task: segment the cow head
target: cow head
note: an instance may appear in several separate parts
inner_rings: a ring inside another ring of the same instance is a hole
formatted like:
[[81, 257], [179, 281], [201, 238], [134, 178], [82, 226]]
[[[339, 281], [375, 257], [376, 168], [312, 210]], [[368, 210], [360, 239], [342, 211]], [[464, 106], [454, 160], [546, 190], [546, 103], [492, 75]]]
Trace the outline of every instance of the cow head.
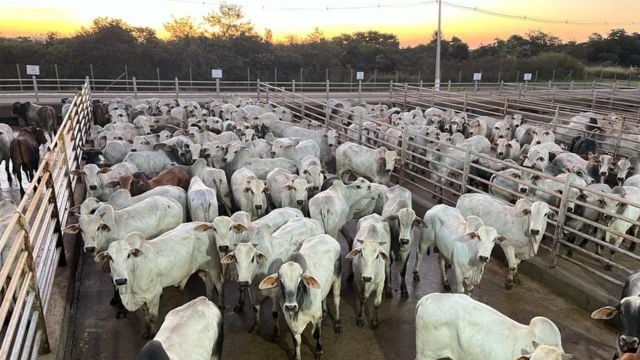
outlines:
[[544, 128], [534, 128], [531, 130], [533, 137], [531, 144], [532, 145], [537, 145], [545, 143], [555, 143], [555, 134], [549, 130]]
[[242, 234], [247, 231], [247, 227], [242, 223], [236, 222], [228, 216], [218, 216], [213, 220], [212, 225], [217, 247], [220, 253], [225, 254], [235, 249], [236, 244], [239, 240]]
[[466, 234], [466, 238], [470, 240], [477, 241], [478, 243], [476, 246], [478, 259], [477, 260], [482, 263], [487, 263], [490, 259], [491, 253], [496, 242], [501, 242], [500, 243], [506, 239], [504, 236], [498, 236], [496, 229], [492, 227], [488, 226], [482, 226], [476, 231], [470, 232]]
[[221, 260], [221, 264], [228, 264], [235, 263], [238, 275], [238, 284], [241, 289], [247, 288], [252, 285], [252, 281], [261, 263], [262, 263], [268, 260], [266, 255], [257, 249], [257, 243], [240, 243], [236, 245], [235, 250], [234, 250], [226, 254]]
[[306, 179], [301, 178], [297, 178], [284, 185], [284, 190], [288, 192], [290, 197], [294, 203], [294, 207], [301, 209], [307, 202], [308, 198], [309, 189], [309, 185]]
[[532, 346], [534, 350], [532, 353], [526, 353], [521, 356], [516, 360], [566, 360], [573, 359], [573, 355], [569, 354], [565, 354], [562, 349], [554, 346], [540, 344], [535, 341], [532, 341]]
[[96, 197], [100, 187], [103, 185], [102, 179], [100, 177], [101, 174], [106, 174], [112, 170], [108, 168], [99, 169], [97, 165], [93, 164], [86, 164], [82, 170], [75, 170], [72, 172], [76, 175], [83, 175], [84, 181], [87, 191], [87, 195], [90, 196]]
[[383, 148], [378, 149], [378, 154], [377, 162], [382, 173], [391, 173], [395, 169], [396, 165], [400, 165], [401, 159], [397, 155], [397, 151], [390, 151]]
[[259, 285], [259, 289], [267, 289], [280, 285], [281, 295], [280, 299], [284, 313], [291, 318], [295, 317], [299, 310], [303, 304], [305, 295], [312, 289], [320, 289], [320, 284], [317, 279], [305, 272], [302, 265], [294, 261], [288, 261], [280, 266], [277, 273], [266, 277]]
[[537, 253], [537, 247], [546, 229], [548, 218], [554, 218], [555, 214], [549, 207], [549, 205], [541, 201], [537, 201], [524, 206], [520, 205], [529, 201], [522, 199], [516, 203], [516, 208], [520, 210], [520, 215], [528, 216], [528, 220], [527, 235], [535, 238], [534, 245], [534, 253]]
[[523, 119], [522, 115], [520, 114], [514, 114], [511, 120], [512, 127], [515, 129], [516, 129], [522, 125]]
[[106, 239], [110, 238], [114, 225], [114, 214], [113, 207], [108, 204], [102, 204], [93, 214], [81, 215], [79, 219], [79, 223], [76, 226], [72, 225], [68, 226], [65, 230], [67, 232], [74, 233], [81, 231], [83, 236], [85, 252], [103, 251], [108, 245]]
[[118, 289], [121, 295], [125, 293], [135, 279], [136, 274], [134, 272], [137, 264], [144, 260], [145, 252], [147, 251], [144, 237], [142, 233], [138, 232], [133, 232], [126, 236], [124, 240], [119, 240], [110, 244], [107, 251], [99, 254], [100, 257], [106, 257], [109, 265], [114, 284]]
[[548, 150], [544, 148], [534, 149], [527, 154], [523, 163], [523, 167], [526, 167], [536, 169], [540, 171], [544, 171], [545, 167], [549, 164], [549, 154]]
[[408, 249], [411, 247], [412, 233], [412, 229], [414, 225], [424, 225], [423, 221], [417, 217], [414, 210], [410, 208], [402, 208], [395, 214], [388, 216], [386, 219], [391, 222], [396, 221], [398, 222], [400, 248], [404, 250], [404, 249]]
[[607, 320], [614, 319], [618, 314], [618, 328], [619, 332], [617, 340], [618, 349], [623, 352], [636, 352], [640, 344], [640, 313], [640, 296], [636, 295], [623, 298], [616, 306], [606, 306], [596, 310], [591, 314], [591, 318], [601, 320]]
[[511, 135], [511, 128], [509, 124], [507, 122], [503, 121], [500, 121], [496, 122], [492, 130], [493, 139], [510, 139]]
[[323, 169], [318, 165], [312, 165], [303, 169], [302, 174], [302, 178], [306, 179], [309, 184], [310, 193], [318, 192], [320, 189], [325, 178]]
[[509, 156], [512, 146], [508, 139], [504, 138], [499, 138], [492, 144], [492, 148], [495, 149], [496, 153], [496, 158], [503, 160]]
[[262, 216], [267, 212], [267, 207], [266, 194], [270, 192], [270, 189], [266, 185], [264, 180], [253, 179], [245, 182], [243, 190], [244, 194], [249, 198], [252, 205], [253, 206], [252, 211], [258, 218]]
[[626, 178], [628, 177], [630, 170], [632, 174], [635, 170], [634, 166], [632, 166], [631, 162], [626, 158], [622, 158], [617, 162], [616, 167], [616, 176], [618, 184], [619, 185], [621, 186]]
[[96, 210], [100, 207], [102, 203], [96, 198], [94, 197], [87, 197], [80, 206], [80, 211], [79, 215], [90, 215], [94, 214]]
[[[389, 255], [382, 246], [386, 244], [386, 242], [379, 242], [371, 240], [356, 239], [359, 245], [346, 255], [346, 259], [351, 259], [355, 261], [356, 258], [359, 258], [361, 282], [378, 283], [385, 280], [376, 278], [377, 270], [386, 266], [385, 263], [390, 263]], [[375, 231], [376, 227], [372, 225], [367, 232]]]
[[227, 145], [226, 154], [223, 160], [225, 163], [229, 163], [233, 162], [236, 157], [240, 152], [242, 150], [246, 147], [245, 146], [242, 142], [238, 141], [234, 141], [228, 144]]

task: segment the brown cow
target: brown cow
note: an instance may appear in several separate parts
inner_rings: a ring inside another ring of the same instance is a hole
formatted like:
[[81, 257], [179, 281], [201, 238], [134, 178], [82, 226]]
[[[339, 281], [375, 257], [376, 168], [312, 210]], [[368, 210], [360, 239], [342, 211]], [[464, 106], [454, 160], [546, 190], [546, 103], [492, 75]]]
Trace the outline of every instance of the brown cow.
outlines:
[[640, 358], [640, 349], [635, 353], [623, 353], [622, 356], [619, 357], [619, 360], [639, 360]]
[[126, 182], [130, 182], [130, 192], [132, 196], [135, 196], [143, 193], [153, 188], [164, 185], [172, 185], [181, 187], [187, 191], [190, 183], [190, 177], [187, 172], [179, 168], [173, 168], [165, 169], [156, 176], [147, 180], [146, 177], [134, 174], [131, 179], [121, 179], [120, 184], [126, 186]]
[[49, 106], [42, 106], [28, 102], [22, 103], [16, 101], [13, 105], [12, 113], [23, 119], [28, 126], [33, 126], [41, 128], [48, 132], [52, 141], [55, 135], [57, 116], [53, 107]]
[[99, 100], [94, 100], [92, 107], [93, 123], [96, 125], [105, 126], [110, 123], [109, 119], [107, 117], [108, 112], [107, 108], [107, 104], [103, 103]]
[[22, 183], [22, 170], [27, 176], [27, 181], [33, 181], [34, 171], [38, 168], [40, 160], [39, 146], [48, 142], [42, 129], [34, 127], [27, 127], [20, 130], [17, 136], [10, 142], [10, 154], [13, 165], [13, 172], [18, 181], [20, 188], [20, 192], [24, 197], [24, 191]]

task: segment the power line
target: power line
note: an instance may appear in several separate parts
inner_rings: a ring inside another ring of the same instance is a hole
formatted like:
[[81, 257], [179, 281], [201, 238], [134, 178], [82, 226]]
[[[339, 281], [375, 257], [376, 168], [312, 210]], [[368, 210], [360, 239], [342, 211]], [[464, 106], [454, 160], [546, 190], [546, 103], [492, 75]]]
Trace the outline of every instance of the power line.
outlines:
[[429, 0], [427, 1], [420, 1], [408, 3], [380, 3], [368, 5], [346, 6], [334, 6], [312, 7], [282, 7], [262, 6], [262, 10], [275, 10], [298, 11], [320, 11], [324, 10], [328, 11], [337, 10], [359, 10], [364, 9], [387, 8], [392, 8], [411, 7], [432, 4], [438, 2], [435, 0]]

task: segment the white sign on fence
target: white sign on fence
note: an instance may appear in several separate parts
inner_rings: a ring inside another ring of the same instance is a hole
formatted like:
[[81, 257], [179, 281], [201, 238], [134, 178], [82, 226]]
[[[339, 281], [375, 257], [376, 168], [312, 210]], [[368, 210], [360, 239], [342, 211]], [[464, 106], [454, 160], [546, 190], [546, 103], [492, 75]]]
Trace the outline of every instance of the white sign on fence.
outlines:
[[40, 75], [40, 72], [39, 65], [26, 65], [26, 71], [27, 75]]
[[482, 73], [474, 73], [473, 76], [473, 81], [481, 81]]
[[357, 72], [356, 75], [356, 80], [364, 80], [364, 72]]
[[524, 73], [524, 81], [528, 81], [532, 80], [532, 73]]
[[212, 78], [217, 79], [223, 78], [222, 77], [222, 69], [213, 69], [212, 68], [211, 73]]

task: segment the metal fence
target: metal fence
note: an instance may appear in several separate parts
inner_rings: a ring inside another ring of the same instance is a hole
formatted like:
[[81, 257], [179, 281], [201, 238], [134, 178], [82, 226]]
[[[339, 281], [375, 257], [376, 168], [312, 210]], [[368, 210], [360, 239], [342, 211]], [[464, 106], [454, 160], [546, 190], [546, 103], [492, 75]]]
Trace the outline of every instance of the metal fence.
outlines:
[[[556, 266], [558, 259], [570, 262], [611, 284], [621, 286], [628, 275], [640, 267], [640, 256], [622, 248], [611, 245], [602, 238], [606, 232], [623, 237], [626, 242], [639, 243], [638, 238], [610, 229], [606, 223], [616, 218], [626, 222], [632, 227], [640, 225], [637, 219], [630, 219], [615, 211], [608, 211], [592, 203], [568, 197], [569, 189], [575, 188], [587, 199], [593, 198], [617, 202], [621, 205], [640, 208], [640, 204], [610, 193], [605, 193], [567, 182], [561, 183], [562, 194], [532, 184], [520, 179], [512, 179], [515, 183], [527, 186], [530, 191], [526, 194], [491, 183], [489, 179], [494, 176], [506, 176], [486, 166], [487, 162], [508, 169], [517, 169], [525, 178], [535, 176], [542, 180], [559, 182], [554, 178], [541, 172], [496, 159], [492, 155], [473, 152], [467, 147], [455, 146], [432, 137], [413, 133], [409, 136], [406, 128], [402, 130], [402, 136], [399, 142], [393, 143], [379, 133], [374, 135], [367, 131], [364, 126], [346, 127], [347, 119], [356, 119], [358, 115], [346, 109], [328, 106], [324, 100], [311, 98], [263, 83], [259, 89], [259, 99], [281, 106], [286, 106], [294, 112], [297, 121], [316, 122], [328, 129], [335, 129], [340, 134], [339, 142], [349, 141], [372, 147], [386, 146], [397, 151], [404, 165], [394, 174], [399, 183], [411, 189], [413, 193], [423, 198], [433, 198], [433, 201], [455, 204], [459, 195], [469, 192], [479, 192], [502, 191], [516, 199], [531, 198], [534, 192], [547, 194], [551, 199], [551, 207], [557, 214], [555, 219], [550, 221], [541, 247], [550, 253], [550, 265]], [[576, 113], [559, 110], [559, 105], [546, 107], [524, 104], [487, 97], [474, 97], [467, 94], [440, 92], [416, 89], [412, 93], [403, 84], [391, 90], [389, 98], [391, 102], [407, 109], [417, 106], [427, 108], [431, 106], [462, 111], [472, 114], [501, 116], [505, 114], [523, 114], [527, 123], [546, 126], [556, 131], [567, 126], [559, 120]], [[624, 148], [635, 153], [640, 149], [636, 143], [627, 147], [617, 143], [612, 151], [622, 153]], [[382, 123], [371, 115], [361, 120], [374, 122], [380, 127], [389, 129], [389, 124]], [[581, 208], [597, 212], [596, 220], [584, 218]], [[569, 240], [574, 237], [588, 243], [583, 247]], [[562, 253], [561, 248], [573, 250], [572, 257]], [[607, 138], [620, 141], [620, 133]], [[587, 224], [581, 229], [573, 228], [574, 224]], [[613, 267], [611, 271], [603, 269], [604, 264]], [[340, 115], [330, 115], [330, 110], [334, 110]], [[573, 213], [568, 210], [570, 204], [574, 205]], [[603, 255], [599, 249], [604, 249], [607, 253]], [[624, 128], [622, 122], [617, 128]], [[454, 149], [447, 152], [441, 149]]]
[[89, 129], [91, 113], [91, 95], [88, 83], [84, 83], [73, 99], [72, 104], [36, 173], [33, 181], [27, 190], [0, 241], [0, 250], [4, 256], [0, 274], [0, 286], [3, 290], [2, 302], [0, 306], [0, 324], [3, 324], [0, 359], [34, 359], [41, 353], [49, 351], [49, 337], [45, 320], [57, 266], [66, 264], [61, 230], [69, 217], [69, 209], [73, 203], [73, 193], [77, 178], [69, 172], [79, 164], [79, 148], [84, 141]]

